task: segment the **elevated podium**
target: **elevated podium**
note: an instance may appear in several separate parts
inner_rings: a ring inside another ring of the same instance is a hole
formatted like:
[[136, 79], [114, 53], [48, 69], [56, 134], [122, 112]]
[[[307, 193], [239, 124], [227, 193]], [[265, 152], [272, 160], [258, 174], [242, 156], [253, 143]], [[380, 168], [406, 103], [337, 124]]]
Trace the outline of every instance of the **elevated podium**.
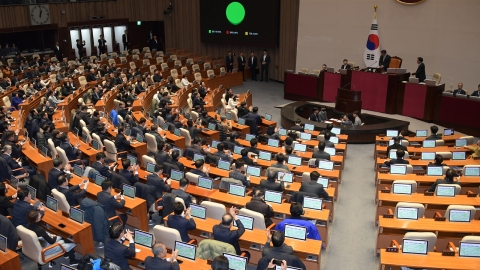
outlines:
[[352, 70], [345, 70], [343, 74], [339, 73], [325, 72], [324, 77], [325, 75], [323, 86], [323, 101], [330, 102], [335, 102], [336, 100], [337, 92], [339, 88], [349, 89], [352, 74]]
[[284, 77], [284, 99], [299, 101], [323, 101], [322, 97], [323, 97], [324, 72], [321, 72], [319, 76], [313, 75], [295, 74], [291, 72], [285, 72]]
[[428, 122], [432, 122], [434, 117], [434, 112], [436, 96], [441, 94], [445, 89], [445, 84], [434, 86], [428, 86], [424, 84], [421, 84], [404, 82], [400, 84], [399, 91], [397, 109], [397, 114], [398, 114], [415, 118]]
[[335, 105], [335, 110], [346, 114], [350, 114], [356, 111], [360, 112], [362, 107], [362, 103], [361, 96], [362, 92], [360, 91], [346, 89], [342, 88], [338, 88]]

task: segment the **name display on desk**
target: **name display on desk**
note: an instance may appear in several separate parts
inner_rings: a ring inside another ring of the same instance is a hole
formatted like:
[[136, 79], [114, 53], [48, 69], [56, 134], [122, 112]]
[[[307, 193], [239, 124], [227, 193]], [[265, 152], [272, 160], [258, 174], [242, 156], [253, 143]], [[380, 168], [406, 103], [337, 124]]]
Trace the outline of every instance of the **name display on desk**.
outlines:
[[226, 253], [223, 253], [223, 257], [224, 256], [228, 259], [229, 263], [229, 269], [236, 270], [246, 270], [247, 268], [247, 257], [244, 257], [230, 254]]
[[306, 241], [307, 231], [307, 227], [302, 226], [298, 226], [289, 224], [285, 224], [284, 231], [284, 233], [285, 237], [300, 240]]
[[467, 145], [467, 139], [456, 139], [455, 142], [455, 146], [458, 147], [462, 147]]
[[428, 241], [426, 240], [419, 240], [403, 239], [402, 248], [402, 253], [425, 255], [429, 254], [428, 253]]
[[162, 128], [164, 131], [168, 131], [169, 130], [169, 126], [168, 123], [164, 123], [162, 126]]
[[268, 141], [267, 145], [273, 147], [278, 147], [279, 145], [279, 140], [272, 139], [268, 139]]
[[302, 152], [306, 152], [307, 146], [308, 145], [297, 143], [294, 144], [294, 149], [292, 150]]
[[436, 196], [445, 197], [455, 197], [456, 187], [451, 185], [447, 186], [441, 185], [437, 185], [435, 193]]
[[244, 186], [236, 185], [234, 184], [230, 184], [229, 187], [229, 194], [237, 196], [245, 197], [246, 187]]
[[398, 130], [386, 130], [386, 136], [389, 137], [397, 137], [399, 134]]
[[[238, 219], [242, 222], [242, 225], [246, 228], [244, 229], [253, 230], [254, 218], [252, 217], [247, 216], [243, 215], [237, 214]], [[237, 227], [238, 227], [235, 221], [234, 222], [234, 226]]]
[[238, 118], [238, 124], [241, 125], [245, 125], [245, 119], [243, 118]]
[[403, 219], [414, 220], [418, 220], [418, 208], [410, 207], [397, 207], [396, 212], [397, 210], [397, 219]]
[[283, 193], [281, 192], [277, 192], [273, 191], [265, 190], [265, 201], [274, 203], [281, 204], [282, 202], [282, 197]]
[[302, 161], [303, 160], [299, 157], [297, 157], [289, 156], [287, 162], [288, 164], [293, 165], [300, 166]]
[[466, 152], [452, 152], [452, 160], [465, 160], [466, 158]]
[[58, 210], [58, 201], [54, 198], [48, 195], [47, 194], [46, 201], [46, 207], [54, 212], [57, 212]]
[[70, 219], [71, 219], [81, 224], [83, 224], [84, 220], [84, 211], [81, 210], [73, 207], [71, 207], [69, 211], [69, 215]]
[[143, 246], [151, 248], [153, 244], [153, 234], [136, 229], [135, 228], [134, 235], [134, 240], [136, 244], [139, 244]]
[[445, 136], [449, 136], [454, 135], [454, 129], [444, 129], [443, 135]]
[[101, 148], [100, 143], [96, 140], [92, 140], [92, 147], [96, 150], [98, 151], [102, 149]]
[[426, 130], [416, 130], [416, 137], [427, 137], [428, 133], [428, 131]]
[[228, 171], [230, 170], [230, 162], [222, 160], [219, 160], [217, 166], [220, 169]]
[[302, 132], [301, 134], [300, 132], [300, 139], [303, 140], [311, 140], [312, 134], [308, 133], [306, 133]]
[[259, 159], [269, 161], [271, 160], [271, 157], [272, 153], [270, 152], [259, 151]]
[[436, 153], [434, 152], [422, 152], [421, 155], [421, 159], [424, 160], [434, 160], [435, 158]]
[[442, 176], [443, 174], [443, 167], [441, 166], [428, 166], [427, 169], [427, 176]]
[[150, 173], [155, 173], [155, 164], [147, 162], [146, 167], [146, 171]]
[[282, 128], [280, 128], [279, 131], [278, 130], [280, 136], [286, 136], [287, 134], [287, 130]]
[[171, 168], [170, 177], [170, 178], [174, 180], [179, 181], [184, 177], [184, 172], [172, 169]]
[[407, 167], [406, 165], [391, 165], [390, 168], [390, 174], [406, 175]]
[[174, 250], [178, 251], [178, 256], [182, 258], [190, 260], [195, 261], [196, 257], [196, 246], [192, 244], [184, 243], [186, 242], [175, 241], [175, 243]]
[[252, 166], [247, 166], [246, 173], [248, 175], [258, 177], [260, 176], [261, 169], [260, 167]]
[[480, 258], [480, 243], [468, 242], [460, 242], [459, 245], [459, 257], [471, 257]]
[[424, 140], [422, 146], [424, 148], [435, 148], [436, 146], [436, 141], [434, 140]]
[[334, 166], [334, 162], [332, 161], [328, 161], [320, 160], [319, 163], [319, 169], [328, 170], [333, 170]]
[[3, 235], [0, 234], [0, 250], [4, 253], [8, 252], [7, 251], [7, 237]]
[[[277, 174], [277, 180], [280, 181], [286, 182], [288, 183], [292, 183], [293, 181], [293, 173], [281, 172], [280, 170]], [[283, 175], [283, 179], [282, 177]]]
[[318, 210], [322, 210], [322, 206], [323, 200], [319, 198], [314, 197], [304, 196], [303, 201], [303, 207], [309, 209]]
[[235, 146], [234, 147], [234, 153], [237, 154], [241, 155], [241, 152], [244, 148], [245, 147]]
[[336, 149], [332, 147], [325, 147], [325, 150], [323, 150], [327, 153], [331, 155], [329, 156], [335, 156], [336, 154]]
[[199, 177], [198, 182], [198, 187], [207, 189], [211, 190], [212, 188], [213, 183], [212, 179], [204, 177]]
[[256, 138], [256, 136], [251, 134], [246, 134], [245, 140], [248, 141], [249, 141], [254, 138]]
[[133, 186], [128, 185], [124, 184], [122, 188], [123, 188], [123, 195], [127, 196], [128, 197], [133, 199], [135, 198], [136, 188]]
[[330, 137], [329, 141], [335, 144], [338, 144], [339, 142], [339, 138], [337, 137]]
[[104, 182], [103, 181], [107, 180], [105, 179], [107, 178], [99, 174], [95, 174], [95, 184], [99, 186], [102, 186], [100, 185]]
[[339, 128], [335, 128], [335, 127], [331, 129], [331, 133], [333, 133], [337, 135], [340, 135], [341, 133], [341, 129]]
[[449, 221], [452, 222], [470, 222], [471, 218], [471, 211], [469, 210], [460, 210], [452, 209], [450, 210], [449, 211]]
[[207, 211], [206, 207], [205, 207], [198, 205], [194, 204], [190, 204], [190, 213], [192, 217], [194, 217], [202, 219], [206, 219], [206, 211]]
[[194, 158], [193, 160], [194, 162], [198, 160], [204, 160], [205, 162], [205, 156], [200, 154], [194, 154]]
[[315, 130], [314, 129], [314, 125], [310, 124], [304, 124], [304, 130], [311, 131]]
[[464, 170], [464, 175], [467, 176], [480, 176], [480, 167], [465, 167]]
[[410, 195], [412, 194], [412, 185], [410, 184], [406, 184], [394, 183], [392, 186], [393, 194], [397, 194]]

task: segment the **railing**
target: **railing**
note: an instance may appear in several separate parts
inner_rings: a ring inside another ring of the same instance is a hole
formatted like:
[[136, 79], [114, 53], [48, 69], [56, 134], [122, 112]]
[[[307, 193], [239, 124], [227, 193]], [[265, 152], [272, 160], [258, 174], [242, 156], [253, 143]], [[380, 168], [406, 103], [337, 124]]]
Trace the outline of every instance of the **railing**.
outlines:
[[60, 3], [71, 3], [86, 2], [90, 2], [111, 1], [117, 1], [115, 0], [0, 0], [0, 6], [13, 5], [30, 5], [39, 4]]

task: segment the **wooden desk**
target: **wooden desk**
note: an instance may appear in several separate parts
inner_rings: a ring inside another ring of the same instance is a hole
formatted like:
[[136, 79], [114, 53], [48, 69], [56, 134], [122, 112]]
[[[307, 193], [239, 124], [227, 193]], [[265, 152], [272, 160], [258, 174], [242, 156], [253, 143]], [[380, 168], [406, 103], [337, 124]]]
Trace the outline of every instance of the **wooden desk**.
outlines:
[[[438, 146], [433, 148], [429, 148], [417, 147], [408, 146], [407, 149], [409, 155], [415, 155], [416, 152], [418, 156], [422, 154], [420, 153], [427, 152], [467, 152], [471, 151], [467, 149], [462, 147], [461, 148], [457, 148], [452, 146]], [[387, 151], [387, 146], [385, 146], [375, 145], [374, 159], [375, 158], [377, 158], [378, 153], [386, 153]], [[386, 143], [388, 144], [388, 140]]]
[[[470, 159], [460, 160], [444, 160], [443, 162], [446, 166], [455, 167], [463, 167], [466, 165], [480, 165], [480, 160], [476, 160], [469, 158]], [[414, 166], [418, 166], [426, 168], [429, 164], [434, 162], [434, 160], [421, 160], [405, 159], [409, 161], [410, 165]], [[389, 158], [385, 159], [378, 157], [377, 156], [375, 169], [380, 168], [384, 163], [385, 162], [390, 160]]]
[[38, 149], [34, 149], [30, 143], [30, 141], [22, 145], [22, 151], [23, 153], [27, 158], [30, 162], [30, 164], [34, 163], [34, 165], [45, 178], [46, 180], [48, 177], [48, 173], [53, 167], [53, 161], [49, 156], [45, 157], [38, 152]]
[[[446, 136], [442, 136], [442, 140], [446, 141], [444, 142], [454, 143], [456, 139], [458, 139], [463, 136], [465, 136], [465, 135], [457, 133], [453, 134], [455, 135]], [[413, 136], [415, 137], [406, 137], [406, 139], [410, 142], [415, 142], [419, 143], [423, 142], [426, 138], [427, 137], [419, 137]], [[382, 142], [384, 143], [389, 141], [393, 137], [383, 136], [378, 136], [377, 134], [376, 139], [376, 143]]]
[[83, 155], [88, 156], [89, 161], [90, 163], [88, 164], [92, 164], [97, 161], [96, 160], [96, 154], [104, 151], [98, 151], [96, 150], [88, 144], [84, 143], [81, 139], [75, 136], [72, 132], [68, 132], [69, 140], [70, 138], [70, 143], [73, 145], [79, 144], [78, 150], [79, 149]]
[[0, 261], [0, 270], [4, 270], [21, 269], [22, 267], [20, 261], [20, 257], [18, 253], [9, 249], [8, 248], [6, 253], [1, 252]]
[[460, 270], [480, 269], [480, 260], [477, 258], [461, 258], [457, 256], [442, 256], [442, 253], [438, 252], [430, 252], [426, 255], [404, 254], [400, 252], [396, 253], [388, 252], [384, 249], [381, 249], [380, 254], [380, 263], [379, 270], [391, 269], [389, 267], [393, 267], [392, 270], [398, 270], [402, 266], [417, 268]]
[[[142, 156], [148, 154], [147, 144], [148, 143], [144, 142], [141, 143], [135, 140], [136, 141], [134, 141], [130, 143], [130, 147], [134, 149], [134, 150], [137, 154], [137, 160], [140, 164], [141, 167], [145, 167], [146, 165], [147, 164], [143, 164], [143, 160]], [[110, 135], [111, 136], [115, 138], [117, 134], [117, 130], [114, 126], [110, 126], [107, 131]]]

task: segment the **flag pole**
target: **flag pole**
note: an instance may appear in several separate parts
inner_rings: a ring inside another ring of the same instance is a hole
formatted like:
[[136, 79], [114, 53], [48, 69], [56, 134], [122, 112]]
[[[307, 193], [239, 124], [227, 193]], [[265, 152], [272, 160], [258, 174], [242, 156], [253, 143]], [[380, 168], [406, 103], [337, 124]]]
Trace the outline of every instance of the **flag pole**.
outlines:
[[378, 8], [378, 6], [376, 5], [374, 5], [374, 19], [376, 19], [376, 12]]

